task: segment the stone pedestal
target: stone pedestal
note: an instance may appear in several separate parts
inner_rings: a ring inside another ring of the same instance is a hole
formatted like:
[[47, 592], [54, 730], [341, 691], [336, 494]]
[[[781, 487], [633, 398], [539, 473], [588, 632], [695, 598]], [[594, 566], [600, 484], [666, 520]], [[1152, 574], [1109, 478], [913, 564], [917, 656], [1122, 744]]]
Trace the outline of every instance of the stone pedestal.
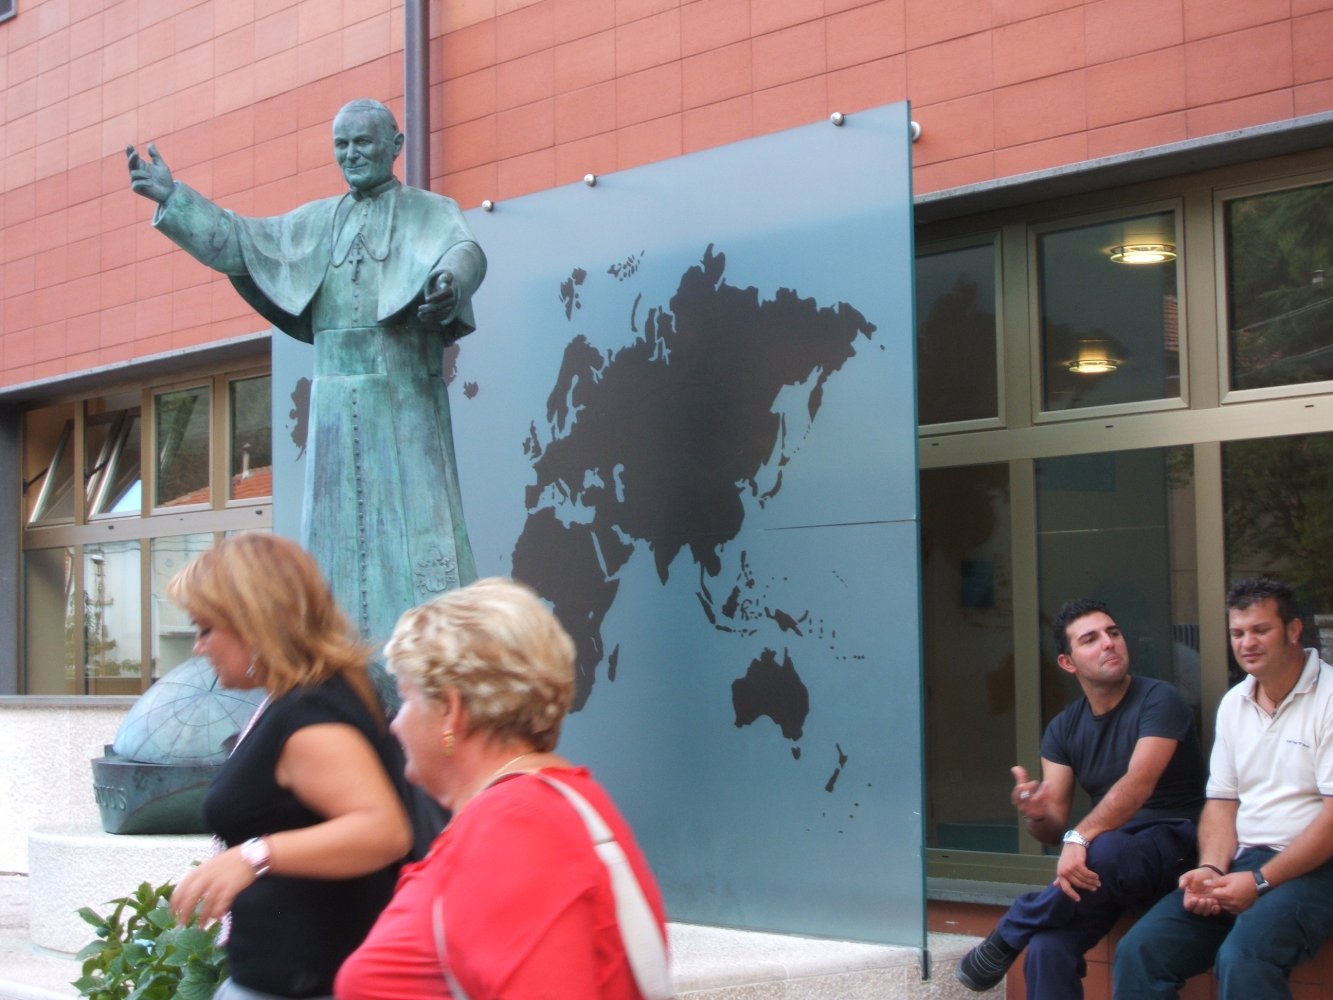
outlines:
[[212, 854], [211, 837], [200, 835], [111, 835], [95, 827], [73, 824], [35, 828], [29, 835], [28, 850], [30, 869], [28, 884], [29, 935], [34, 945], [57, 952], [76, 953], [94, 938], [93, 929], [76, 914], [84, 905], [102, 914], [110, 909], [106, 901], [131, 894], [145, 880], [155, 885], [178, 880], [192, 865]]

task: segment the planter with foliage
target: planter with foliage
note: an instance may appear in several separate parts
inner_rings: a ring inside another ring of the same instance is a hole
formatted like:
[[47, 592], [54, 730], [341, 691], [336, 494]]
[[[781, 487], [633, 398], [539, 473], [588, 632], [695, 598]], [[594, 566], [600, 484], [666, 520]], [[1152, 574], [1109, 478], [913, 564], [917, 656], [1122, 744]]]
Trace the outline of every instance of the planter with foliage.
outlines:
[[219, 923], [205, 930], [192, 921], [186, 925], [178, 924], [168, 905], [174, 886], [170, 883], [155, 887], [144, 881], [132, 895], [109, 901], [114, 908], [105, 917], [86, 907], [79, 910], [79, 916], [93, 927], [97, 937], [76, 956], [82, 963], [82, 977], [72, 984], [88, 1000], [209, 1000], [227, 973], [225, 950], [218, 944]]

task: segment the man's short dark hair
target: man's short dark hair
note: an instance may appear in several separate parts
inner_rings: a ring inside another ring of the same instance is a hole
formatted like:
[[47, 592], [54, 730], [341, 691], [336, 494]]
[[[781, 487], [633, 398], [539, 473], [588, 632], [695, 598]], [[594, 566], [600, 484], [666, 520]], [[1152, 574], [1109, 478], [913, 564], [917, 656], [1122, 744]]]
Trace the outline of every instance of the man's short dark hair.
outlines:
[[1051, 624], [1051, 633], [1058, 654], [1068, 655], [1071, 649], [1067, 628], [1072, 622], [1086, 615], [1099, 612], [1113, 618], [1109, 609], [1105, 603], [1091, 598], [1080, 598], [1065, 602], [1057, 612]]
[[1234, 583], [1227, 595], [1226, 604], [1228, 612], [1235, 610], [1244, 610], [1265, 600], [1273, 600], [1280, 618], [1284, 626], [1300, 617], [1293, 593], [1286, 585], [1275, 579], [1267, 577], [1249, 577]]

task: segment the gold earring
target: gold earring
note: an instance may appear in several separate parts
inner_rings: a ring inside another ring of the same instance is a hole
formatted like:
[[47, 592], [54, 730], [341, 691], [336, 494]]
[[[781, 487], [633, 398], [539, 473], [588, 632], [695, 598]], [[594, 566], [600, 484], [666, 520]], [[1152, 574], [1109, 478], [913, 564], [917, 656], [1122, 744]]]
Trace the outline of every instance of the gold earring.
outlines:
[[456, 738], [453, 729], [445, 729], [441, 735], [440, 742], [440, 747], [442, 755], [447, 757], [454, 754]]

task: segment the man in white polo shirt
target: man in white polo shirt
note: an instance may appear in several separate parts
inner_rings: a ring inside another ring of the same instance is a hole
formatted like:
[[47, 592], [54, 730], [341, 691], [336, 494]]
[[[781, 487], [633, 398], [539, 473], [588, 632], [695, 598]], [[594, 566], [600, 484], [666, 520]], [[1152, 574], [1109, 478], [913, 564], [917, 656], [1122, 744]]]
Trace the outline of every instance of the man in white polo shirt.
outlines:
[[1176, 997], [1184, 980], [1213, 966], [1219, 983], [1219, 1000], [1250, 1000], [1291, 997], [1286, 978], [1296, 965], [1312, 956], [1333, 931], [1333, 668], [1300, 644], [1301, 624], [1290, 589], [1271, 579], [1248, 579], [1234, 585], [1227, 598], [1230, 639], [1236, 658], [1248, 676], [1227, 693], [1219, 706], [1206, 803], [1199, 825], [1199, 867], [1182, 875], [1179, 890], [1163, 898], [1119, 943], [1114, 966], [1114, 995], [1117, 1000]]

